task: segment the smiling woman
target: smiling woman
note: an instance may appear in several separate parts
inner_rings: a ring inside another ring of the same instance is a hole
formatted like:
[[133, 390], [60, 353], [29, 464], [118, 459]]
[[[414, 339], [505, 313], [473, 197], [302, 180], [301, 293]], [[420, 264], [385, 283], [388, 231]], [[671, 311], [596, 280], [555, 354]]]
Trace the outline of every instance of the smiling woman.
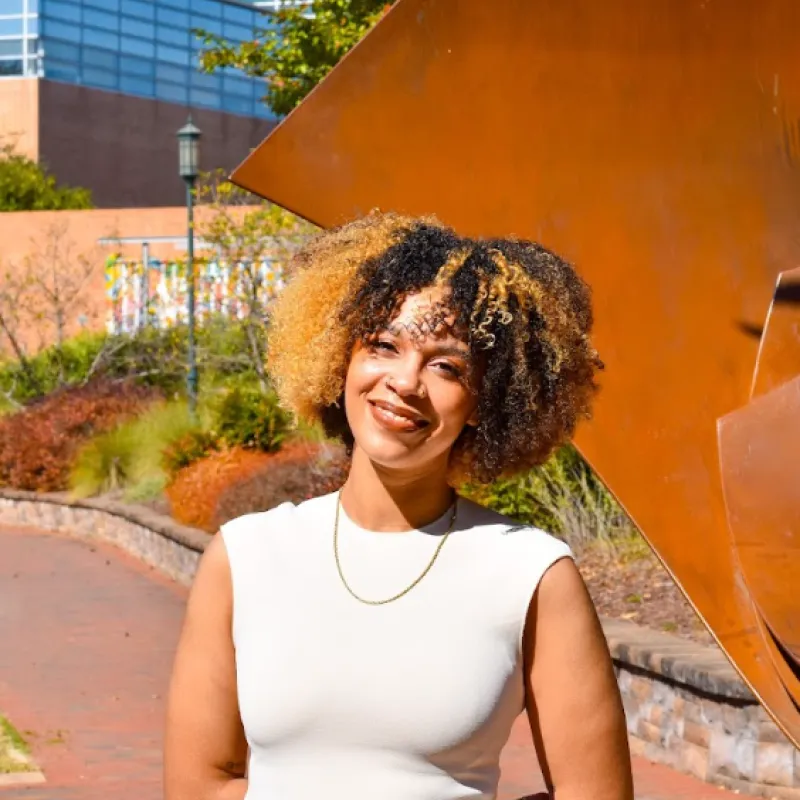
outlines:
[[565, 544], [542, 531], [521, 527], [458, 496], [454, 490], [465, 481], [488, 482], [538, 464], [571, 436], [578, 422], [589, 414], [600, 361], [592, 345], [590, 291], [570, 265], [538, 244], [510, 239], [471, 241], [433, 220], [377, 213], [321, 235], [296, 257], [293, 279], [275, 304], [270, 335], [270, 371], [284, 405], [304, 420], [323, 423], [329, 434], [341, 437], [352, 452], [352, 469], [341, 492], [228, 522], [204, 556], [191, 597], [173, 674], [166, 745], [166, 800], [229, 798], [435, 800], [497, 797], [499, 755], [518, 713], [527, 711], [545, 780], [560, 800], [630, 800], [632, 791], [624, 718], [607, 648], [594, 609]]

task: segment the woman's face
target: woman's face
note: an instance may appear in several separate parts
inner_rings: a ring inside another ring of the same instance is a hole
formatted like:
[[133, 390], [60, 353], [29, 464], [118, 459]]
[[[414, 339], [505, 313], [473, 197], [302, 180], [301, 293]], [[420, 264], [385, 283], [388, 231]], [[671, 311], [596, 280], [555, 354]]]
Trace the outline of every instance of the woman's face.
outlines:
[[444, 291], [437, 289], [426, 289], [407, 298], [387, 328], [354, 348], [345, 383], [345, 411], [356, 445], [375, 463], [387, 469], [415, 471], [438, 465], [445, 467], [453, 444], [465, 426], [478, 424], [475, 416], [477, 401], [471, 381], [475, 380], [470, 364], [469, 346], [452, 331], [453, 316], [444, 303]]

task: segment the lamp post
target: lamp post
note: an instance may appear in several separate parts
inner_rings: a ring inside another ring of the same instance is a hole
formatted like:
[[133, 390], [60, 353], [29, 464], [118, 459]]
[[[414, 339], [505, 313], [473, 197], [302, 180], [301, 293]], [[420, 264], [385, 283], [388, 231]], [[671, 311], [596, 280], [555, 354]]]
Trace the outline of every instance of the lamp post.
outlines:
[[179, 149], [179, 173], [186, 185], [186, 195], [188, 230], [187, 235], [187, 259], [186, 263], [188, 334], [188, 359], [187, 390], [189, 409], [192, 416], [196, 414], [198, 384], [198, 376], [196, 360], [195, 329], [195, 285], [194, 262], [193, 190], [199, 171], [199, 140], [202, 132], [193, 124], [190, 114], [186, 124], [177, 133]]

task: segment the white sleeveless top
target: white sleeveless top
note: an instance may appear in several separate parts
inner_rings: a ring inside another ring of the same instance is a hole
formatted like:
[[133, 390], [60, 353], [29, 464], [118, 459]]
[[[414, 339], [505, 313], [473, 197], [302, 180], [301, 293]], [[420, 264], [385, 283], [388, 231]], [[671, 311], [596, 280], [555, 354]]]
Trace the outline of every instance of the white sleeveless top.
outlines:
[[[233, 590], [233, 627], [240, 711], [250, 751], [247, 800], [450, 800], [495, 798], [499, 777], [499, 757], [516, 717], [524, 708], [521, 642], [527, 610], [542, 575], [555, 561], [572, 554], [565, 543], [535, 528], [515, 526], [509, 519], [460, 498], [456, 525], [429, 574], [410, 593], [389, 604], [371, 607], [356, 600], [343, 586], [334, 562], [333, 533], [337, 494], [238, 518], [221, 527], [231, 566]], [[339, 546], [342, 570], [354, 592], [367, 599], [387, 599], [406, 587], [424, 570], [450, 521], [450, 512], [424, 529], [401, 533], [375, 533], [358, 527], [340, 511]]]

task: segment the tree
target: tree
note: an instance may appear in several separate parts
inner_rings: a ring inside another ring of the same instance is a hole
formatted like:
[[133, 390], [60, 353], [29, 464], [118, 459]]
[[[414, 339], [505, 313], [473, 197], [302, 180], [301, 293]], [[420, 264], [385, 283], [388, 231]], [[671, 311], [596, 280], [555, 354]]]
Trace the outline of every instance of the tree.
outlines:
[[392, 4], [386, 0], [313, 0], [309, 3], [298, 3], [285, 0], [283, 5], [269, 16], [270, 24], [257, 31], [255, 40], [234, 44], [216, 35], [200, 30], [195, 31], [205, 46], [200, 58], [202, 70], [210, 73], [223, 68], [236, 68], [251, 76], [265, 78], [267, 87], [264, 102], [278, 115], [288, 114], [369, 30]]
[[[41, 350], [44, 346], [55, 344], [56, 352], [60, 352], [68, 338], [77, 329], [96, 326], [100, 319], [87, 288], [97, 272], [99, 260], [94, 254], [76, 253], [66, 223], [54, 223], [33, 243], [32, 250], [19, 265], [0, 266], [0, 362], [4, 354], [4, 343], [17, 361], [31, 386], [35, 388], [39, 380], [30, 367], [30, 353]], [[61, 385], [65, 378], [62, 363], [57, 363], [58, 381]], [[9, 394], [5, 392], [7, 401], [14, 402]]]
[[197, 225], [197, 233], [214, 252], [214, 257], [234, 268], [237, 279], [237, 299], [244, 309], [241, 323], [248, 342], [248, 360], [264, 389], [268, 384], [264, 355], [270, 295], [262, 266], [265, 262], [282, 270], [294, 251], [317, 230], [311, 224], [275, 205], [265, 201], [254, 205], [252, 195], [226, 180], [224, 170], [218, 170], [203, 176], [196, 190], [197, 201], [207, 209]]
[[90, 189], [58, 186], [55, 177], [49, 174], [44, 167], [26, 156], [16, 152], [12, 144], [4, 143], [0, 146], [0, 211], [58, 210], [69, 209], [84, 209], [93, 207]]

